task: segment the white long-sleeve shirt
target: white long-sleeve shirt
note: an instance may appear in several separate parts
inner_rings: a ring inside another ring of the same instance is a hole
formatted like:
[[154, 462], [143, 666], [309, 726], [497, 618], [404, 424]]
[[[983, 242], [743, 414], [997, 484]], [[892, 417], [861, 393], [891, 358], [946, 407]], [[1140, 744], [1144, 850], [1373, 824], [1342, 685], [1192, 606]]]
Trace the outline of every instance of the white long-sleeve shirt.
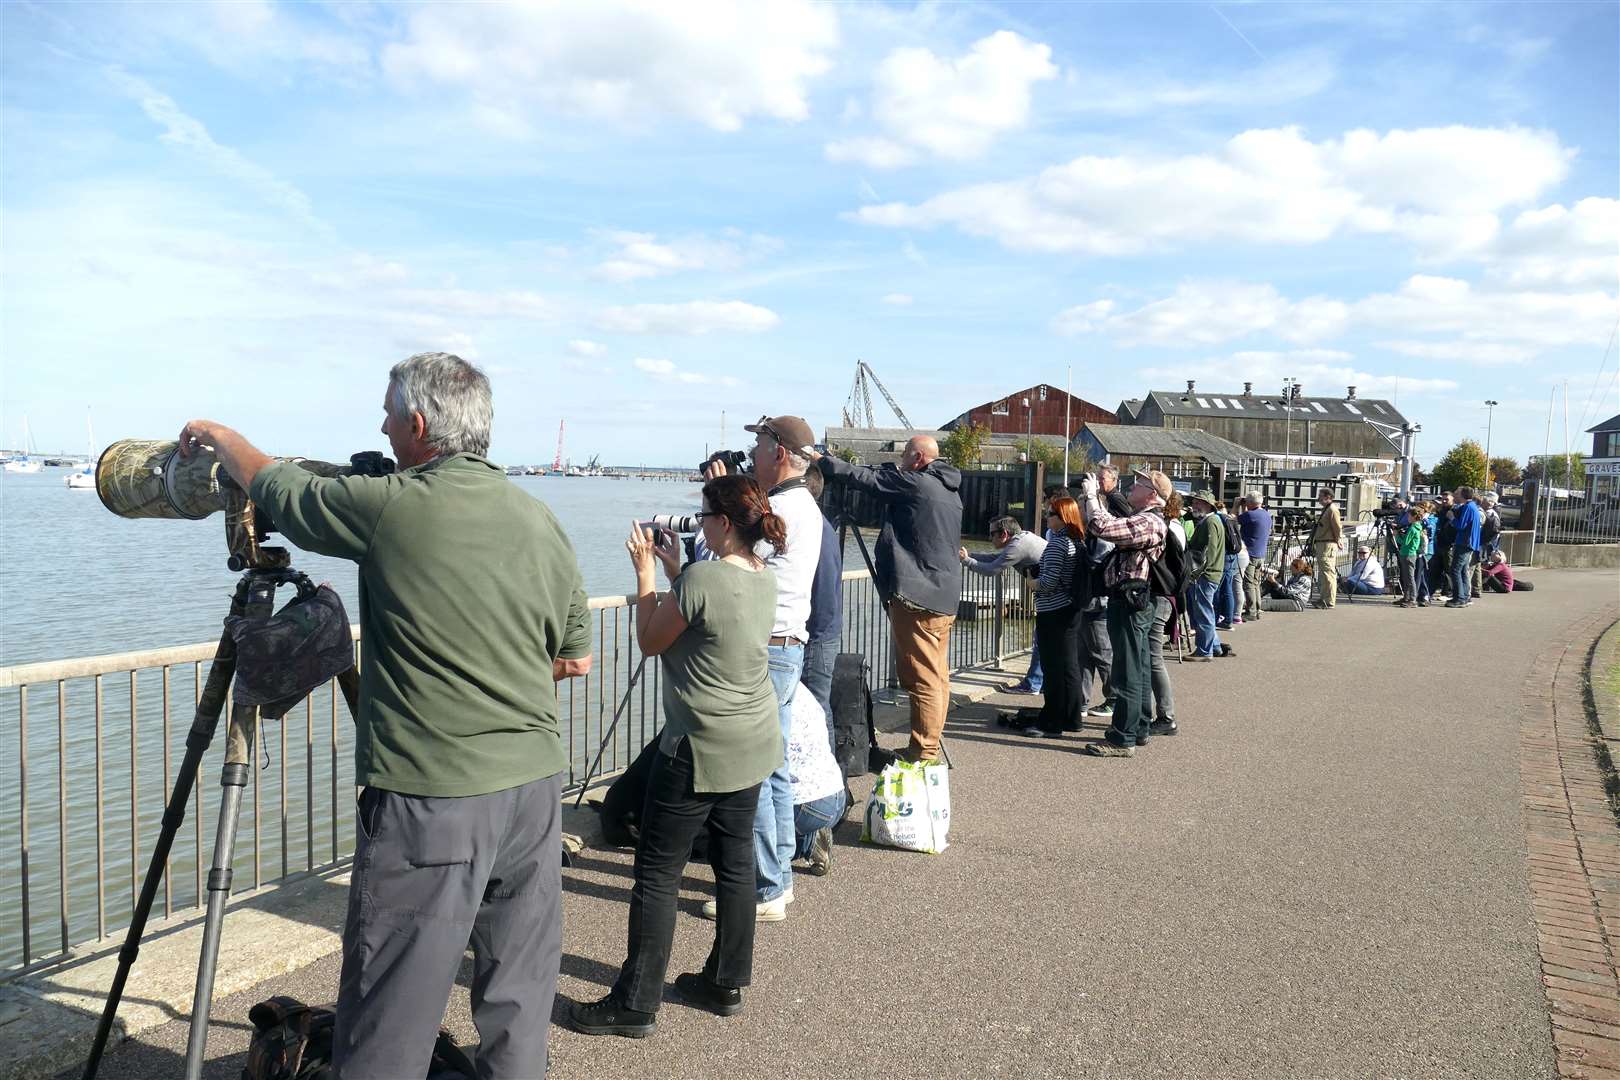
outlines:
[[1355, 561], [1348, 576], [1350, 580], [1362, 583], [1372, 588], [1381, 589], [1385, 588], [1385, 579], [1383, 567], [1375, 557], [1369, 557]]

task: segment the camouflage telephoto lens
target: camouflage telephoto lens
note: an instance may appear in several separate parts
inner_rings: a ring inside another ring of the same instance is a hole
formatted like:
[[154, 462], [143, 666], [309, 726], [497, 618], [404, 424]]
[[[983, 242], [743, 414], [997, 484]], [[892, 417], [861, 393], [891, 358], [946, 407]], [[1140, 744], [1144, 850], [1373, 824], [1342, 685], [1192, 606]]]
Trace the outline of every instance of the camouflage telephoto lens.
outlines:
[[124, 440], [109, 444], [96, 465], [96, 488], [102, 504], [116, 515], [127, 518], [201, 519], [227, 509], [235, 488], [211, 450], [201, 449], [182, 459], [176, 441]]

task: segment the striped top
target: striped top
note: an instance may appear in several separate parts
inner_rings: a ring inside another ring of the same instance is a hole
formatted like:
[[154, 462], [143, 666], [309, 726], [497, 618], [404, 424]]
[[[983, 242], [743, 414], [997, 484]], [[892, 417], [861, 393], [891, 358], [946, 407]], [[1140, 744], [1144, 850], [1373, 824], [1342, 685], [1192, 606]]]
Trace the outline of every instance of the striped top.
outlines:
[[1071, 586], [1075, 565], [1076, 545], [1065, 533], [1057, 533], [1048, 542], [1040, 560], [1039, 576], [1035, 588], [1035, 601], [1037, 613], [1059, 610], [1072, 605]]

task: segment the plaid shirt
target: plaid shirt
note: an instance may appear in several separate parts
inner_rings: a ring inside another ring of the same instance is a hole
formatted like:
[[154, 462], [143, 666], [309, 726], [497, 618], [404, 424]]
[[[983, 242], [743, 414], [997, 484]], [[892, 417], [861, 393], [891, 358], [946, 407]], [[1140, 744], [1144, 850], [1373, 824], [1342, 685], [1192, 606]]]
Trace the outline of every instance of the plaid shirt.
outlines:
[[1091, 499], [1086, 506], [1087, 533], [1115, 544], [1115, 556], [1109, 559], [1104, 570], [1104, 586], [1112, 590], [1131, 580], [1147, 581], [1149, 574], [1149, 563], [1163, 556], [1167, 534], [1167, 523], [1162, 512], [1155, 507], [1126, 517], [1114, 517], [1100, 499]]

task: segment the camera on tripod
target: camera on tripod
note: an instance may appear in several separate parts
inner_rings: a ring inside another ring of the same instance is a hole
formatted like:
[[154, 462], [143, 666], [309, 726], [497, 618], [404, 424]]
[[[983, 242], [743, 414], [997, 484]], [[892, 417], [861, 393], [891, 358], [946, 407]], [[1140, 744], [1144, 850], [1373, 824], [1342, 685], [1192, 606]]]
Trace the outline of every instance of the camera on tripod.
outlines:
[[[278, 531], [266, 513], [258, 510], [210, 449], [201, 449], [187, 457], [181, 457], [177, 441], [129, 439], [110, 444], [96, 463], [96, 490], [103, 505], [119, 517], [199, 520], [224, 511], [230, 569], [237, 572], [250, 568], [270, 568], [289, 565], [285, 549], [261, 547], [270, 533]], [[348, 466], [311, 459], [292, 459], [299, 467], [321, 476], [384, 476], [395, 472], [395, 463], [377, 451], [353, 454]]]

